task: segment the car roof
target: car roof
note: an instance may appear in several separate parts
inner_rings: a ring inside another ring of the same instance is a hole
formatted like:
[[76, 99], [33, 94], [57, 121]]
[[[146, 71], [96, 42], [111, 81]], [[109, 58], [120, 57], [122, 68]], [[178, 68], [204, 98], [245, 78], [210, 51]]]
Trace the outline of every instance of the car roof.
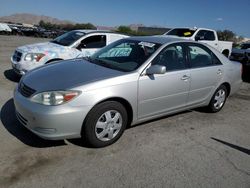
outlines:
[[187, 29], [194, 30], [195, 31], [199, 29], [200, 30], [204, 30], [215, 31], [213, 29], [205, 28], [191, 27], [175, 27], [177, 28], [173, 28], [170, 30], [177, 29]]
[[154, 36], [145, 36], [131, 37], [128, 39], [134, 40], [148, 42], [161, 44], [165, 44], [173, 42], [180, 42], [187, 41], [187, 39], [182, 39], [178, 37], [174, 36], [161, 35], [158, 35]]
[[[82, 29], [80, 30], [73, 30], [76, 31], [83, 32], [87, 34], [94, 33], [108, 33], [119, 34], [121, 33], [117, 33], [113, 31], [105, 30], [93, 30], [83, 29], [85, 30]], [[122, 33], [121, 35], [123, 35]]]

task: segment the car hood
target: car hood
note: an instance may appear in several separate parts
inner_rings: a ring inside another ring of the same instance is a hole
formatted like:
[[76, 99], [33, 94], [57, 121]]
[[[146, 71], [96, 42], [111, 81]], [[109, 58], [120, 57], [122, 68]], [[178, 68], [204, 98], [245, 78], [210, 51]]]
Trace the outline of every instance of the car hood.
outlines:
[[17, 50], [22, 52], [37, 53], [44, 53], [52, 51], [54, 52], [61, 51], [67, 48], [67, 47], [60, 45], [50, 42], [46, 42], [42, 43], [39, 43], [33, 44], [22, 46], [17, 48]]
[[38, 92], [56, 90], [64, 90], [69, 89], [89, 83], [105, 79], [111, 78], [125, 74], [125, 72], [118, 71], [98, 65], [89, 62], [85, 60], [80, 59], [71, 60], [61, 61], [43, 66], [27, 73], [22, 79], [21, 82], [30, 87]]

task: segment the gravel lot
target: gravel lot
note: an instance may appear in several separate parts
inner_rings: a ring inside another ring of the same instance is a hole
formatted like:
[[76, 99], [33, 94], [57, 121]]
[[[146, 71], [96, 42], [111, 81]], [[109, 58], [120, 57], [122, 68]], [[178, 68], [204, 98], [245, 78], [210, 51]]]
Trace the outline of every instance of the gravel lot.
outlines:
[[61, 141], [46, 141], [39, 138], [20, 125], [15, 118], [12, 93], [19, 79], [15, 76], [11, 70], [10, 57], [17, 46], [47, 40], [34, 38], [9, 36], [0, 36], [0, 105], [1, 109], [0, 134], [0, 187], [66, 187], [182, 187], [199, 188], [206, 187], [215, 188], [220, 187], [231, 188], [250, 188], [250, 83], [243, 83], [240, 91], [235, 95], [229, 98], [223, 110], [216, 114], [209, 114], [195, 110], [182, 113], [153, 121], [128, 129], [117, 143], [108, 147], [100, 149], [88, 148], [80, 139]]

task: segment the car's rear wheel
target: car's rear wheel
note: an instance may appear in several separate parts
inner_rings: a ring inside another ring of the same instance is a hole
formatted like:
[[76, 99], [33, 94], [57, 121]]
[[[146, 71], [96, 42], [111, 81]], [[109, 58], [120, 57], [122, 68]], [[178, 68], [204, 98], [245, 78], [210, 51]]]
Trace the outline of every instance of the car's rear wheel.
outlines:
[[115, 142], [120, 138], [123, 133], [128, 121], [127, 112], [124, 106], [121, 104], [117, 102], [113, 101], [108, 101], [97, 105], [90, 111], [83, 126], [83, 133], [82, 133], [85, 140], [93, 147], [102, 147], [107, 146], [114, 143]]
[[220, 111], [223, 107], [227, 99], [228, 93], [226, 86], [222, 85], [215, 91], [215, 92], [207, 108], [209, 111], [214, 113]]

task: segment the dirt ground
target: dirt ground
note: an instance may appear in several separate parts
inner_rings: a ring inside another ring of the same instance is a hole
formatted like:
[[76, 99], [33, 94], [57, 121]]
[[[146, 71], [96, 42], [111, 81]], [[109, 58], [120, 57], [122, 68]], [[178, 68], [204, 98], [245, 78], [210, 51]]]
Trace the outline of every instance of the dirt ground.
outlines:
[[39, 138], [22, 126], [15, 118], [13, 99], [13, 90], [19, 80], [11, 71], [10, 57], [17, 46], [38, 42], [46, 41], [46, 39], [10, 36], [0, 36], [0, 104], [1, 110], [0, 119], [0, 187], [42, 187], [46, 188], [51, 187], [134, 187], [188, 187], [192, 188], [200, 187], [250, 188], [250, 84], [245, 82], [237, 94], [229, 98], [225, 106], [221, 112], [214, 114], [209, 114], [196, 110], [188, 111], [146, 123], [127, 129], [119, 141], [113, 145], [100, 149], [88, 148], [80, 139], [59, 141], [47, 141]]

